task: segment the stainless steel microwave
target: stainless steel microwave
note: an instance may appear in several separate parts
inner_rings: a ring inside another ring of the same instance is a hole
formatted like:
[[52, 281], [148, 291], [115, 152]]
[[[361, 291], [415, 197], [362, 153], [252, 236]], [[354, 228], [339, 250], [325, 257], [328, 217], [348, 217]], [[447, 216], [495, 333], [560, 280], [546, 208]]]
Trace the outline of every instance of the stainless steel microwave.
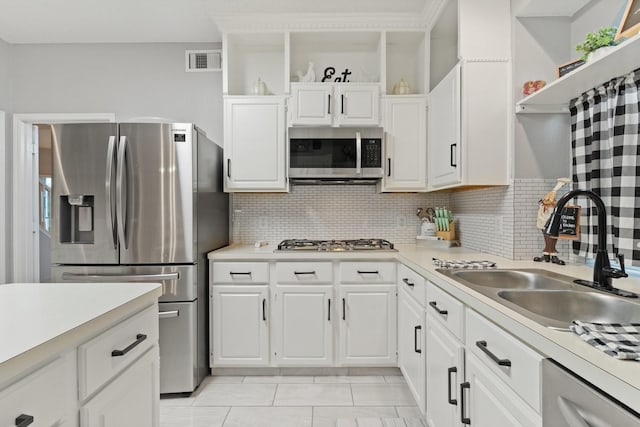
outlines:
[[308, 179], [376, 179], [383, 177], [383, 143], [381, 138], [361, 138], [358, 132], [354, 138], [291, 138], [289, 146], [289, 178]]

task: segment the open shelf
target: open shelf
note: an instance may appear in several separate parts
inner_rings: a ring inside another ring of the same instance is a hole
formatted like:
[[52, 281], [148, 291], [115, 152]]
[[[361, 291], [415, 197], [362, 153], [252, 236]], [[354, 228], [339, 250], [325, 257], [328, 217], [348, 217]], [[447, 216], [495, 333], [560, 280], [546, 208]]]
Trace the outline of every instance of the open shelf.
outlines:
[[516, 104], [516, 113], [541, 113], [568, 112], [568, 107], [570, 100], [595, 87], [612, 79], [626, 74], [640, 67], [640, 34], [617, 46], [606, 56], [589, 62], [564, 76], [556, 80], [537, 92], [523, 99]]

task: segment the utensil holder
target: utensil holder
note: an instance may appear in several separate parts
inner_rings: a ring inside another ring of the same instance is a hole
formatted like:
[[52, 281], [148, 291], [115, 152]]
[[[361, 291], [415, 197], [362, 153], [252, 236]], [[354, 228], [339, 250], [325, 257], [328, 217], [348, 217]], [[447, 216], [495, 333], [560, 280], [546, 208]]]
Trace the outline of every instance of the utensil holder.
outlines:
[[455, 240], [455, 233], [454, 222], [452, 219], [449, 223], [449, 231], [436, 231], [436, 236], [440, 237], [445, 240]]

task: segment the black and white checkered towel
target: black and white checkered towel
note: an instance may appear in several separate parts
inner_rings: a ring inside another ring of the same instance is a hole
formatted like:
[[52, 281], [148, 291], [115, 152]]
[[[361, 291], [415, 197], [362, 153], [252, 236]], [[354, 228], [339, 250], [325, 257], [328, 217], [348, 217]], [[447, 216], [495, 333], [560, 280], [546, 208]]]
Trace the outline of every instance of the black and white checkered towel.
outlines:
[[613, 323], [589, 323], [578, 321], [573, 321], [570, 329], [588, 343], [609, 355], [619, 359], [634, 360], [640, 361], [640, 323], [623, 324]]
[[496, 263], [489, 261], [483, 261], [461, 260], [441, 260], [434, 257], [433, 260], [435, 266], [442, 268], [489, 268], [496, 267]]

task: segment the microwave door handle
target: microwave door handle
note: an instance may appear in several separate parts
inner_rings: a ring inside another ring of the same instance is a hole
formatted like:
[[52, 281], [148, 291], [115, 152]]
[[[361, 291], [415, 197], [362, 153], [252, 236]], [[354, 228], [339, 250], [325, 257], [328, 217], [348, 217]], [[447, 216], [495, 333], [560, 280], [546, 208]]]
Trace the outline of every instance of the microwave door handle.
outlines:
[[357, 175], [361, 175], [362, 169], [362, 154], [361, 137], [360, 132], [356, 132], [356, 156], [357, 154], [356, 163], [356, 173]]

